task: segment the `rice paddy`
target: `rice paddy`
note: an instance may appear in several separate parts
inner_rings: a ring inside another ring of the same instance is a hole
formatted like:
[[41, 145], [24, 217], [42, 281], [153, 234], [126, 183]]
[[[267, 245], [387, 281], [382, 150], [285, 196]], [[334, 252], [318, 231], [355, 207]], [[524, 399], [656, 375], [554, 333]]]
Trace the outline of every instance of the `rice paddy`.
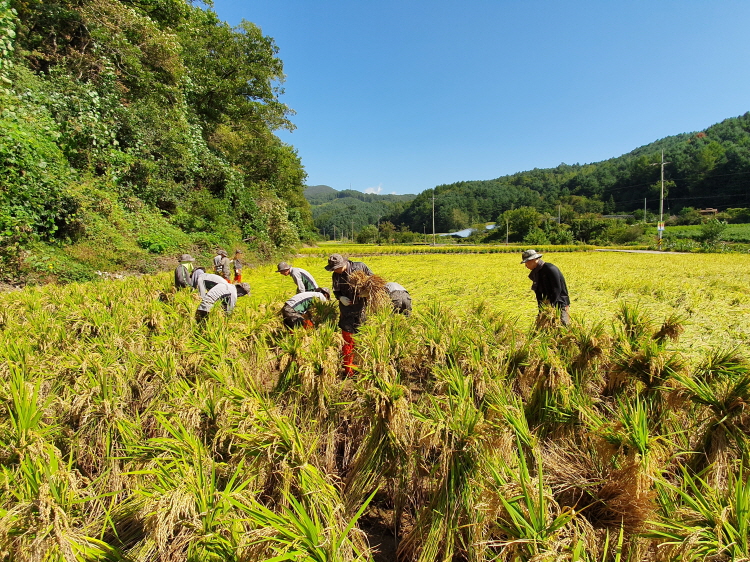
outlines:
[[[406, 286], [416, 307], [411, 319], [375, 311], [357, 337], [358, 376], [342, 379], [335, 302], [316, 305], [317, 329], [286, 331], [277, 312], [295, 285], [268, 265], [244, 272], [253, 289], [227, 320], [216, 306], [204, 328], [195, 326], [196, 297], [188, 291], [174, 292], [170, 274], [89, 284], [37, 287], [3, 295], [0, 323], [0, 560], [256, 561], [307, 560], [498, 561], [750, 560], [750, 487], [747, 476], [750, 387], [750, 256], [622, 254], [579, 252], [544, 255], [565, 273], [572, 300], [570, 329], [535, 320], [536, 306], [524, 268], [516, 254], [373, 256], [361, 259], [378, 275]], [[293, 261], [315, 275], [321, 285], [331, 285], [321, 257]]]

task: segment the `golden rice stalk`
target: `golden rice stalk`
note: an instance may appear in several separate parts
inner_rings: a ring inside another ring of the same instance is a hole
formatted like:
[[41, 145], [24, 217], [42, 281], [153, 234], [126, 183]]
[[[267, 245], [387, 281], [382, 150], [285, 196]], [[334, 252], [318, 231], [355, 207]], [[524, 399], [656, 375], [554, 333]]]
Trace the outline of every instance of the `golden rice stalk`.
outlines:
[[685, 319], [677, 313], [673, 313], [664, 321], [660, 329], [653, 335], [653, 339], [659, 342], [663, 342], [667, 339], [674, 341], [678, 341], [677, 340], [684, 330], [684, 323]]
[[567, 439], [558, 443], [550, 443], [543, 452], [544, 462], [555, 499], [563, 506], [571, 507], [583, 516], [593, 527], [617, 529], [621, 527], [629, 534], [638, 533], [644, 529], [648, 521], [653, 519], [655, 512], [655, 494], [651, 482], [638, 458], [622, 459], [622, 466], [618, 469], [606, 460], [612, 455], [595, 442], [588, 440], [580, 443]]

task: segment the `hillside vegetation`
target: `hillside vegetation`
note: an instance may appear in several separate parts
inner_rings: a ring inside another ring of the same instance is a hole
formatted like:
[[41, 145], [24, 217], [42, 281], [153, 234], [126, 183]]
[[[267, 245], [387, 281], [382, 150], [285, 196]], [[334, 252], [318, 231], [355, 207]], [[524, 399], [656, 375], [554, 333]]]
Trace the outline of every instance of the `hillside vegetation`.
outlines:
[[435, 197], [435, 219], [437, 232], [448, 232], [485, 222], [505, 222], [502, 214], [512, 209], [528, 208], [554, 219], [560, 216], [562, 223], [574, 227], [574, 220], [590, 215], [637, 212], [642, 219], [645, 199], [649, 216], [658, 213], [660, 190], [660, 166], [662, 150], [668, 164], [665, 168], [665, 215], [678, 215], [683, 209], [713, 207], [721, 210], [750, 207], [750, 112], [741, 116], [727, 119], [700, 132], [671, 136], [636, 149], [625, 155], [592, 164], [561, 164], [556, 168], [525, 171], [491, 180], [458, 182], [422, 192], [401, 212], [387, 218], [394, 224], [407, 226], [412, 232], [421, 232], [424, 224], [431, 224], [433, 193]]
[[414, 199], [417, 195], [373, 194], [364, 193], [350, 189], [338, 191], [328, 186], [308, 186], [303, 193], [311, 206], [314, 223], [319, 232], [328, 238], [333, 238], [334, 225], [340, 234], [348, 232], [348, 238], [352, 240], [352, 232], [359, 233], [368, 225], [376, 225], [381, 218], [390, 217], [399, 214], [409, 202]]
[[182, 0], [0, 0], [0, 274], [4, 278], [70, 279], [91, 278], [93, 269], [153, 268], [153, 254], [174, 254], [179, 250], [209, 251], [220, 245], [247, 245], [263, 257], [296, 244], [313, 228], [309, 206], [302, 195], [305, 173], [294, 149], [274, 136], [275, 129], [292, 128], [292, 110], [279, 101], [284, 74], [275, 43], [251, 22], [232, 29], [210, 9]]

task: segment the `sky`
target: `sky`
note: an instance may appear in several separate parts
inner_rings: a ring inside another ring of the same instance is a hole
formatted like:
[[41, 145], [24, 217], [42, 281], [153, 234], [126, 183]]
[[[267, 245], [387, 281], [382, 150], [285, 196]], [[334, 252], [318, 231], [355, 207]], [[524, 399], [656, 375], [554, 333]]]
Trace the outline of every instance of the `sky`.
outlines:
[[308, 175], [306, 184], [376, 193], [414, 193], [452, 182], [490, 179], [530, 169], [607, 160], [667, 136], [700, 130], [750, 110], [750, 1], [611, 1], [399, 0], [214, 0], [214, 11], [232, 26], [247, 19], [276, 41], [286, 76], [282, 101], [294, 110], [294, 132], [278, 131], [278, 136], [297, 150]]

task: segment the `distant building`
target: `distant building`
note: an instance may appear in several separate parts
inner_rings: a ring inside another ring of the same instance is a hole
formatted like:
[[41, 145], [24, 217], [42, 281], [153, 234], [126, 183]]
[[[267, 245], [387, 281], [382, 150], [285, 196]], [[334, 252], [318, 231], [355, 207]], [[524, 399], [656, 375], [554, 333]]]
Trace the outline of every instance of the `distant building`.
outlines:
[[714, 208], [707, 208], [705, 209], [699, 209], [698, 212], [703, 216], [712, 216], [717, 214], [718, 213], [718, 209]]
[[473, 233], [477, 230], [473, 228], [468, 228], [462, 230], [450, 233], [440, 234], [439, 236], [443, 237], [448, 236], [459, 238], [467, 238]]

